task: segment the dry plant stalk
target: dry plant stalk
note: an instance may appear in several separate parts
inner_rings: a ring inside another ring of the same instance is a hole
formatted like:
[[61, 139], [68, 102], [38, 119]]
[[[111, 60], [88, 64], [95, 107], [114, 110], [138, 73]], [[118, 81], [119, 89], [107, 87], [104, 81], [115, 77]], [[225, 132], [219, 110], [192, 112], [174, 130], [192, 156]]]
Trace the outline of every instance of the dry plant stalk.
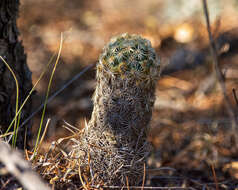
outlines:
[[96, 76], [97, 84], [93, 99], [94, 107], [91, 119], [81, 134], [80, 139], [75, 147], [80, 158], [80, 165], [88, 177], [94, 185], [100, 184], [109, 185], [126, 185], [126, 178], [129, 178], [129, 185], [136, 185], [143, 180], [143, 166], [146, 158], [150, 150], [150, 146], [147, 140], [148, 129], [152, 114], [152, 110], [155, 99], [155, 87], [159, 76], [160, 66], [159, 60], [149, 41], [136, 35], [123, 34], [114, 38], [106, 45], [97, 65], [97, 72]]
[[[16, 177], [16, 178], [22, 185], [25, 189], [34, 190], [50, 190], [50, 188], [45, 184], [37, 173], [32, 170], [31, 166], [22, 156], [17, 150], [12, 150], [10, 146], [0, 138], [0, 162], [2, 162], [6, 167], [7, 171]], [[14, 189], [23, 189], [21, 188], [11, 188]], [[0, 187], [0, 189], [6, 189], [1, 187]], [[14, 185], [18, 186], [18, 183]], [[11, 178], [8, 180], [11, 181]], [[1, 175], [0, 178], [1, 180]]]

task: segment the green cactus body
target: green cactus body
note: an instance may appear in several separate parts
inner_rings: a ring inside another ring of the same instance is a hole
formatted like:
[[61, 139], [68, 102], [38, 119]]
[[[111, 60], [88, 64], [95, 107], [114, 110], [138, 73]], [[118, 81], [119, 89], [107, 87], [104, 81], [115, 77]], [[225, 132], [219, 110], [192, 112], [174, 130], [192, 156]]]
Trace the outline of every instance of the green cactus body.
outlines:
[[97, 65], [97, 75], [96, 73], [97, 84], [93, 99], [94, 107], [91, 119], [81, 135], [80, 143], [78, 147], [80, 154], [81, 166], [89, 166], [88, 157], [90, 157], [90, 172], [89, 176], [94, 184], [102, 183], [108, 185], [125, 185], [128, 177], [130, 185], [136, 185], [142, 180], [143, 172], [143, 165], [148, 154], [150, 145], [147, 141], [147, 135], [149, 124], [152, 114], [152, 110], [155, 98], [155, 88], [157, 80], [159, 76], [160, 64], [155, 52], [148, 40], [144, 39], [137, 35], [123, 34], [114, 38], [106, 45]]

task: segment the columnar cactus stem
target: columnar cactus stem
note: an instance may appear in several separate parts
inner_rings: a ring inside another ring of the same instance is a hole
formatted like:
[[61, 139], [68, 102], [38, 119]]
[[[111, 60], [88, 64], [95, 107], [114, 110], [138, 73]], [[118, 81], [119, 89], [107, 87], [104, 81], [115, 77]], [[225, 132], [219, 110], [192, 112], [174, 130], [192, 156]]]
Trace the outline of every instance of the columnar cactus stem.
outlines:
[[152, 110], [155, 98], [155, 88], [157, 80], [159, 76], [160, 64], [155, 52], [148, 40], [144, 39], [137, 35], [123, 34], [114, 38], [106, 45], [97, 65], [97, 75], [96, 73], [97, 84], [93, 99], [94, 107], [91, 119], [82, 134], [79, 147], [81, 166], [90, 166], [89, 175], [94, 184], [102, 183], [109, 185], [125, 185], [127, 177], [130, 185], [136, 185], [142, 180], [143, 172], [143, 165], [148, 154], [150, 145], [147, 141], [147, 135], [149, 124], [152, 114]]

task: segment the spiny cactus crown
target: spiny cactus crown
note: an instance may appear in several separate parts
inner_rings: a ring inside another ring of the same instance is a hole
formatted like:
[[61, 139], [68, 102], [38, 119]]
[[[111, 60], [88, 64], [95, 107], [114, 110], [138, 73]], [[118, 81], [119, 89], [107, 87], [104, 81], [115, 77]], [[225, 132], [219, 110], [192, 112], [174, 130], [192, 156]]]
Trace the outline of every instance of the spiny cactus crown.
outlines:
[[159, 61], [156, 55], [155, 50], [151, 46], [151, 42], [137, 35], [130, 35], [126, 33], [112, 38], [111, 41], [104, 47], [104, 51], [100, 57], [99, 63], [99, 67], [102, 66], [107, 68], [115, 74], [120, 74], [121, 76], [133, 74], [135, 78], [145, 79], [149, 77], [154, 78], [159, 75]]

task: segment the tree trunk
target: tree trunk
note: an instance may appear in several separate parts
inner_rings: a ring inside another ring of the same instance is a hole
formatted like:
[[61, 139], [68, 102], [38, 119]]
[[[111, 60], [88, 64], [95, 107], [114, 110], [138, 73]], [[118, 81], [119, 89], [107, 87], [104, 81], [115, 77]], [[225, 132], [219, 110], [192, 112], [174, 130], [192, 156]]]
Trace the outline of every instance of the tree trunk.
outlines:
[[[19, 84], [19, 108], [31, 89], [32, 85], [31, 73], [26, 63], [26, 55], [24, 52], [24, 48], [21, 43], [18, 39], [19, 33], [16, 22], [18, 16], [20, 0], [1, 0], [0, 3], [0, 56], [2, 56], [9, 65], [15, 74]], [[5, 133], [8, 127], [15, 115], [16, 107], [16, 84], [14, 79], [11, 73], [2, 60], [0, 60], [0, 129], [1, 133]], [[24, 126], [18, 129], [17, 141], [16, 146], [23, 149], [25, 141], [24, 142], [25, 136], [29, 138], [29, 130], [31, 125], [30, 121]], [[20, 122], [22, 122], [28, 117], [31, 110], [31, 97], [22, 110], [20, 115], [21, 119]], [[13, 127], [12, 127], [10, 131], [13, 131]]]

